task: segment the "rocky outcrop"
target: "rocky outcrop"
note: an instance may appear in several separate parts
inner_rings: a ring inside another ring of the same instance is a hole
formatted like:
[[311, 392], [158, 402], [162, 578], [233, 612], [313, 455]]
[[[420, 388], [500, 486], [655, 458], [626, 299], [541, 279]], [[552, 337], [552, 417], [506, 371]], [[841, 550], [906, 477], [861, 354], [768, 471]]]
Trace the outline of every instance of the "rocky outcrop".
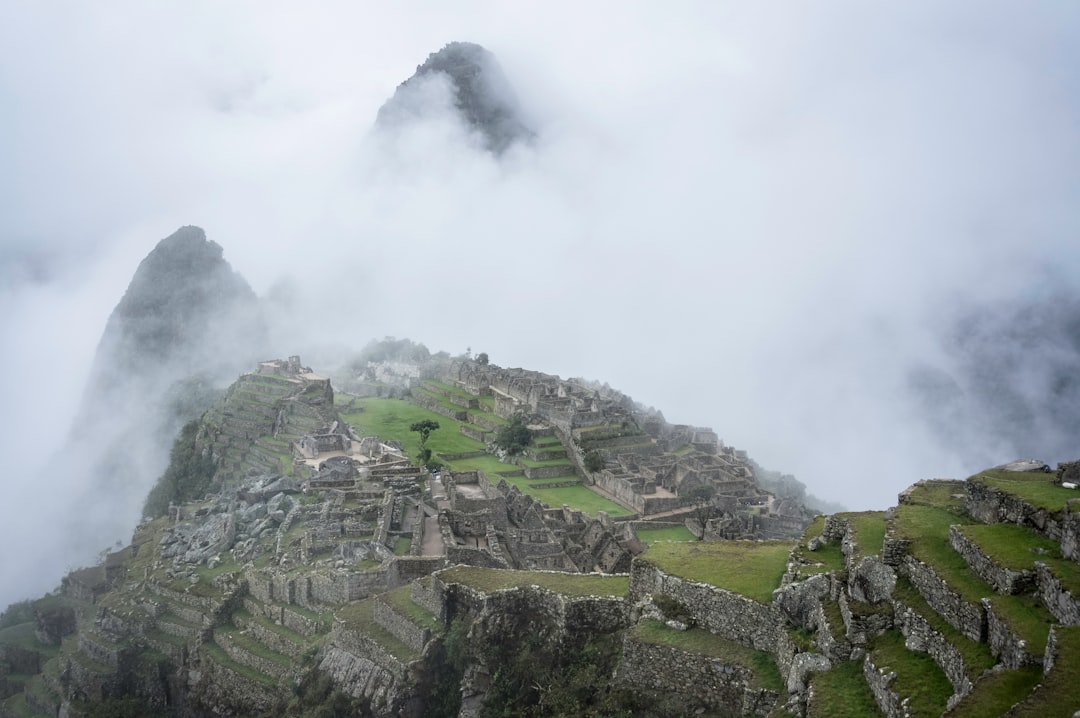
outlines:
[[498, 154], [504, 152], [513, 143], [529, 139], [535, 134], [523, 122], [516, 98], [494, 55], [478, 44], [453, 41], [437, 52], [431, 54], [412, 76], [398, 87], [394, 95], [379, 111], [376, 124], [380, 127], [391, 128], [431, 116], [442, 108], [432, 105], [432, 94], [424, 84], [440, 77], [449, 83], [452, 105], [466, 126], [480, 135], [487, 149]]

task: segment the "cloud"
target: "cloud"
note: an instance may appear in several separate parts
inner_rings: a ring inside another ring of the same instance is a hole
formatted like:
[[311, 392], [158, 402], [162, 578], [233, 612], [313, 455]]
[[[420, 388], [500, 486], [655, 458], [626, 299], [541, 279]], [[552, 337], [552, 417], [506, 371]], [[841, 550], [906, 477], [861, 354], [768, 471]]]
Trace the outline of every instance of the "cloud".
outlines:
[[[0, 448], [19, 468], [4, 481], [22, 501], [40, 491], [24, 481], [52, 444], [39, 427], [65, 431], [103, 325], [142, 256], [181, 224], [201, 225], [259, 294], [290, 298], [274, 347], [282, 355], [362, 346], [371, 337], [408, 336], [435, 349], [487, 351], [493, 362], [606, 381], [678, 422], [706, 425], [768, 467], [793, 473], [817, 494], [858, 507], [887, 506], [905, 485], [934, 475], [961, 475], [975, 467], [936, 439], [907, 381], [914, 365], [960, 370], [940, 337], [967, 306], [1018, 301], [1047, 284], [1074, 295], [1078, 275], [1077, 11], [1068, 6], [966, 3], [885, 8], [838, 2], [812, 8], [688, 2], [655, 8], [609, 3], [477, 3], [451, 10], [436, 4], [390, 9], [372, 4], [200, 3], [130, 3], [104, 9], [65, 3], [6, 6], [0, 12], [0, 156], [0, 232], [5, 284], [0, 292], [8, 365], [2, 386], [12, 420]], [[377, 109], [428, 54], [452, 39], [477, 42], [495, 52], [539, 137], [498, 160], [471, 148], [462, 128], [445, 112], [394, 141], [371, 133]], [[34, 276], [13, 271], [8, 246], [46, 247]], [[7, 544], [43, 520], [9, 507], [2, 516]]]

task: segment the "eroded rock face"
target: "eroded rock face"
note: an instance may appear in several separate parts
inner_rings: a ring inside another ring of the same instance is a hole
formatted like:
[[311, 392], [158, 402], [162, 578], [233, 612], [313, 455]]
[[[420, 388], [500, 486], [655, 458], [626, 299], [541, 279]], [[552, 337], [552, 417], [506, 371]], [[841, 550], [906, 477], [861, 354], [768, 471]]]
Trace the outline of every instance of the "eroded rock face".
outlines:
[[391, 128], [426, 118], [440, 110], [440, 88], [431, 86], [431, 81], [445, 80], [449, 84], [450, 100], [463, 121], [469, 128], [480, 133], [488, 150], [500, 155], [513, 143], [531, 138], [534, 134], [523, 122], [515, 95], [493, 54], [475, 43], [453, 42], [428, 57], [412, 76], [398, 87], [394, 95], [378, 112], [377, 127]]

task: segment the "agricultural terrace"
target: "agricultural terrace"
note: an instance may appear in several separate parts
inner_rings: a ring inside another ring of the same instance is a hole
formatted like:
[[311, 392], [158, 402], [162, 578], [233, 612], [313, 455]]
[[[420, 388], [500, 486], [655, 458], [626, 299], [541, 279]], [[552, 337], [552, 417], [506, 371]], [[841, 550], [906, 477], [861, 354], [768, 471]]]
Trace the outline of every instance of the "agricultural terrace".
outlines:
[[1080, 498], [1080, 493], [1073, 489], [1068, 489], [1054, 483], [1054, 474], [1039, 471], [1035, 472], [1013, 472], [996, 469], [989, 469], [973, 476], [969, 480], [1018, 497], [1037, 508], [1041, 508], [1056, 514], [1061, 514], [1068, 499]]
[[[1049, 613], [1036, 598], [1028, 596], [1000, 596], [971, 569], [961, 555], [953, 550], [949, 542], [949, 525], [960, 525], [964, 532], [975, 522], [969, 517], [931, 506], [902, 504], [897, 507], [893, 527], [898, 537], [911, 539], [910, 553], [916, 558], [930, 565], [941, 578], [968, 603], [978, 605], [983, 597], [989, 598], [996, 613], [1002, 616], [1014, 632], [1027, 641], [1032, 650], [1039, 653], [1045, 648], [1048, 629], [1053, 620]], [[989, 555], [994, 556], [994, 551], [990, 548]]]
[[[558, 508], [565, 504], [571, 508], [592, 515], [604, 510], [611, 517], [632, 516], [632, 511], [594, 492], [576, 477], [568, 459], [543, 462], [521, 461], [531, 466], [566, 465], [566, 476], [544, 480], [528, 480], [522, 475], [520, 467], [501, 461], [491, 454], [464, 459], [446, 460], [447, 456], [485, 451], [485, 444], [461, 433], [463, 423], [404, 400], [379, 398], [355, 398], [339, 393], [334, 398], [344, 421], [353, 426], [359, 435], [378, 435], [383, 440], [394, 440], [401, 444], [407, 456], [417, 456], [420, 448], [419, 433], [408, 430], [412, 424], [425, 420], [437, 421], [441, 427], [430, 434], [426, 447], [453, 471], [481, 471], [494, 483], [503, 478], [548, 506]], [[492, 417], [482, 402], [481, 414]], [[551, 487], [551, 484], [564, 484], [574, 482], [571, 486]], [[550, 445], [550, 439], [544, 439]]]
[[771, 602], [773, 589], [779, 588], [793, 543], [785, 541], [722, 541], [724, 542], [653, 543], [641, 557], [668, 574], [722, 588], [764, 603]]
[[631, 629], [633, 638], [644, 643], [670, 647], [704, 656], [723, 659], [728, 663], [740, 665], [751, 670], [754, 676], [751, 687], [771, 690], [779, 692], [784, 689], [784, 683], [772, 655], [768, 652], [751, 649], [702, 629], [676, 630], [657, 620], [646, 620], [638, 623]]
[[437, 575], [444, 583], [459, 583], [487, 593], [501, 590], [533, 585], [568, 596], [610, 596], [623, 597], [627, 595], [629, 587], [629, 577], [624, 575], [580, 574], [540, 571], [528, 571], [497, 569], [460, 565], [440, 571]]

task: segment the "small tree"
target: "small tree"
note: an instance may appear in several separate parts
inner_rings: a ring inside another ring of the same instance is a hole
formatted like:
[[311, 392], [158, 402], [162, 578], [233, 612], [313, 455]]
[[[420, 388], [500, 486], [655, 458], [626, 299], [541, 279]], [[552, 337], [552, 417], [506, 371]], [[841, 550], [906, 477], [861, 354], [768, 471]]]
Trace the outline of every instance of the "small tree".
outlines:
[[417, 457], [420, 464], [426, 466], [430, 463], [432, 454], [431, 450], [426, 447], [426, 443], [432, 432], [440, 428], [439, 422], [426, 419], [409, 425], [410, 430], [420, 434], [420, 445]]
[[476, 362], [481, 365], [485, 366], [489, 364], [489, 358], [487, 352], [480, 352], [476, 357]]
[[494, 442], [497, 446], [507, 452], [510, 456], [521, 454], [532, 440], [532, 431], [526, 426], [524, 417], [519, 414], [513, 417], [510, 423], [498, 431]]
[[587, 472], [591, 474], [596, 473], [604, 469], [606, 465], [603, 455], [598, 450], [591, 450], [584, 455], [584, 466]]

